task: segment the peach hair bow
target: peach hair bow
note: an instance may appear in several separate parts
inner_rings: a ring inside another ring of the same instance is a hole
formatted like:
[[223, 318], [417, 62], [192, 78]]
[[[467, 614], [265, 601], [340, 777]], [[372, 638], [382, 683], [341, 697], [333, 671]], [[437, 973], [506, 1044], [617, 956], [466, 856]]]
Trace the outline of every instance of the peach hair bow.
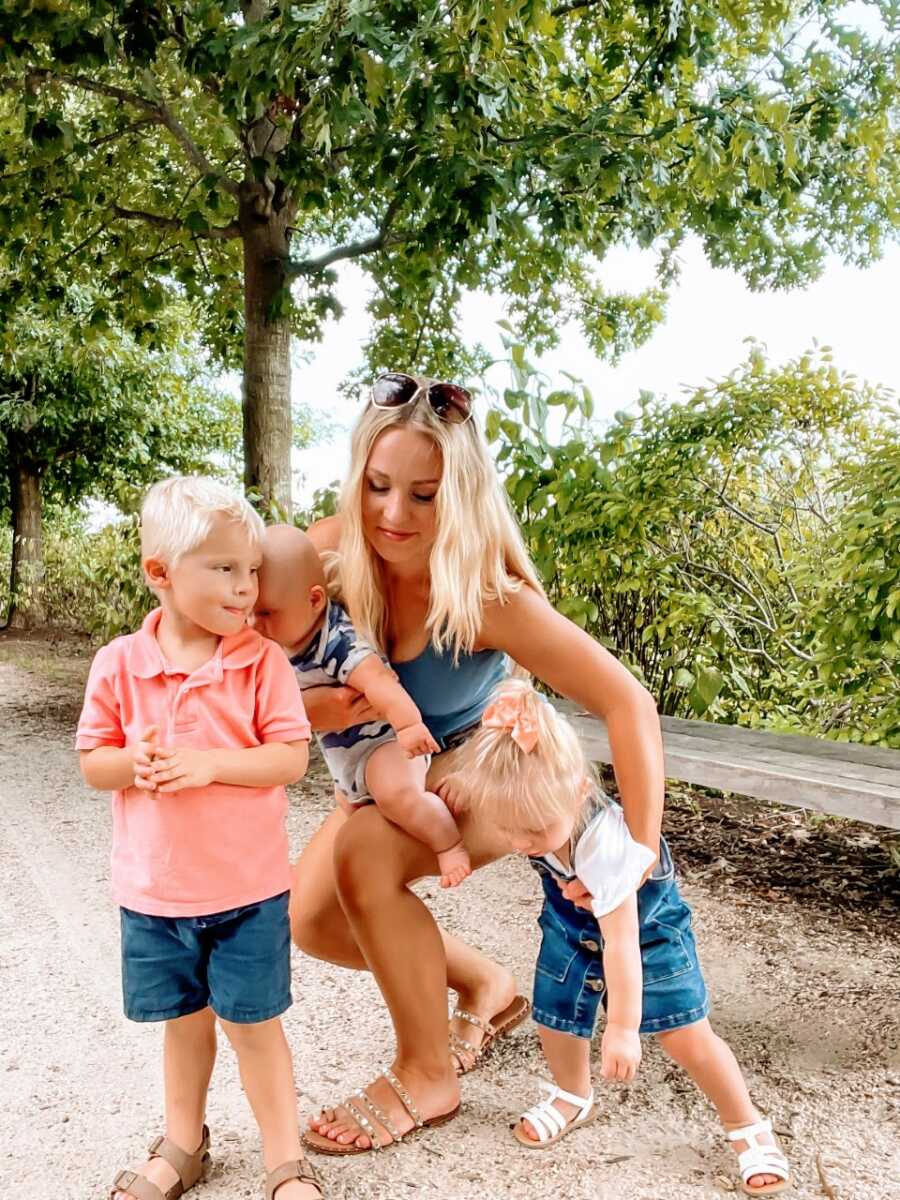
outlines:
[[523, 752], [527, 754], [533, 751], [538, 741], [538, 730], [536, 722], [528, 710], [525, 694], [520, 693], [508, 693], [499, 697], [485, 709], [482, 719], [482, 725], [486, 727], [507, 730], [512, 738]]

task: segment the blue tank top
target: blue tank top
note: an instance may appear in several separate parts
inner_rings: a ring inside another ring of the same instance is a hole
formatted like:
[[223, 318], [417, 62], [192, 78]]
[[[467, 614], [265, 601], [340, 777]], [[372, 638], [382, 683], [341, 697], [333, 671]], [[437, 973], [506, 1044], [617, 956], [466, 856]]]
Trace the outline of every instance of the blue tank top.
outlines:
[[493, 689], [507, 673], [507, 657], [502, 651], [487, 650], [471, 653], [461, 652], [457, 664], [453, 662], [452, 651], [437, 652], [430, 641], [425, 649], [414, 659], [390, 663], [402, 685], [422, 712], [423, 720], [436, 740], [443, 746], [450, 736], [469, 727], [479, 720]]

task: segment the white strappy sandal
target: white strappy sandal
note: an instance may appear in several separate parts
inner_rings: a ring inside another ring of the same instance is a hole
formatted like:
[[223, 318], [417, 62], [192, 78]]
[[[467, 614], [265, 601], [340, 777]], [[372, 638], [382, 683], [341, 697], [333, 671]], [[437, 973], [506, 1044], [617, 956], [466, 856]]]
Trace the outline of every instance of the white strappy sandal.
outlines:
[[[737, 1155], [743, 1193], [752, 1196], [767, 1196], [779, 1193], [789, 1186], [791, 1182], [789, 1165], [785, 1155], [777, 1145], [761, 1143], [758, 1139], [759, 1134], [772, 1134], [772, 1120], [764, 1119], [750, 1125], [726, 1131], [728, 1142], [746, 1141], [749, 1147]], [[749, 1187], [747, 1181], [754, 1175], [768, 1174], [778, 1176], [778, 1181], [757, 1187]]]
[[[527, 1120], [538, 1135], [538, 1140], [531, 1138], [522, 1131], [519, 1124], [512, 1130], [517, 1142], [530, 1149], [546, 1149], [579, 1127], [589, 1123], [595, 1116], [593, 1089], [587, 1097], [580, 1097], [542, 1079], [539, 1087], [548, 1094], [540, 1102], [522, 1114], [521, 1121]], [[579, 1107], [579, 1113], [569, 1122], [552, 1102], [557, 1098]]]

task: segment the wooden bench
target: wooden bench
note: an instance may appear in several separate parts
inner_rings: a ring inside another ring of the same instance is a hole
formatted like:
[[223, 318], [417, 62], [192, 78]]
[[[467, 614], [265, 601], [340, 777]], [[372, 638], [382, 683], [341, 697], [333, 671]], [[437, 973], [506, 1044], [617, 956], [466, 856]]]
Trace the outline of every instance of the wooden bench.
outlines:
[[[799, 735], [770, 733], [705, 721], [665, 717], [661, 719], [668, 778], [848, 818], [900, 830], [900, 751]], [[572, 720], [591, 760], [606, 763], [612, 762], [608, 738], [603, 723], [567, 701], [554, 702]]]

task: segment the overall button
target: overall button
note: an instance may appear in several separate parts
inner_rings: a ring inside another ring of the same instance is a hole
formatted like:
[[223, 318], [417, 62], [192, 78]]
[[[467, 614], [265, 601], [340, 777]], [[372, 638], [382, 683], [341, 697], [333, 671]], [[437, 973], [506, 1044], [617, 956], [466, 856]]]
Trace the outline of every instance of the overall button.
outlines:
[[582, 942], [582, 945], [591, 952], [598, 952], [600, 948], [599, 944], [595, 940], [587, 939]]
[[605, 984], [603, 979], [589, 979], [586, 981], [588, 987], [595, 992], [600, 992], [604, 990]]

